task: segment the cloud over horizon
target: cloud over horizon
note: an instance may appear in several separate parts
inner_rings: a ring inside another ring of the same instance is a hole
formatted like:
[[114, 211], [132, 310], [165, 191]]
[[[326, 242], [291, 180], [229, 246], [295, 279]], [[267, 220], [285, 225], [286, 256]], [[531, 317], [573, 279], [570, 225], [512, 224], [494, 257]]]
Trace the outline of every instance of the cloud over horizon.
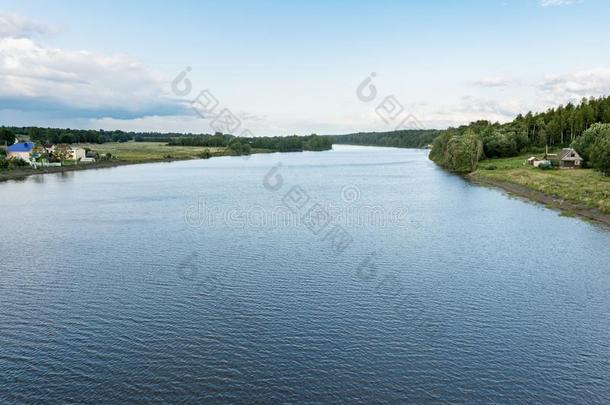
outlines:
[[501, 77], [488, 77], [472, 81], [470, 84], [476, 87], [485, 88], [507, 87], [514, 83], [514, 81], [510, 79]]
[[578, 103], [584, 98], [606, 96], [610, 93], [610, 68], [599, 68], [560, 75], [548, 76], [537, 86], [544, 101], [549, 104], [564, 104], [568, 102]]
[[[395, 129], [375, 115], [376, 104], [389, 93], [395, 94], [405, 108], [405, 114], [411, 114], [430, 128], [457, 126], [477, 120], [506, 121], [530, 110], [538, 111], [590, 97], [610, 94], [610, 60], [603, 52], [604, 24], [586, 24], [601, 32], [578, 39], [574, 32], [555, 32], [556, 25], [591, 20], [591, 16], [570, 21], [571, 9], [558, 10], [534, 10], [534, 14], [545, 16], [534, 25], [514, 19], [493, 34], [473, 24], [472, 35], [477, 41], [454, 35], [453, 19], [437, 24], [437, 36], [417, 38], [404, 49], [393, 47], [391, 52], [380, 52], [384, 37], [371, 32], [359, 38], [360, 32], [331, 31], [324, 38], [310, 37], [310, 26], [298, 27], [294, 37], [279, 35], [279, 29], [259, 42], [260, 26], [256, 23], [244, 31], [199, 26], [195, 12], [179, 16], [191, 24], [192, 37], [184, 37], [179, 29], [158, 30], [161, 19], [127, 20], [112, 33], [95, 21], [95, 14], [78, 10], [78, 24], [67, 11], [47, 22], [62, 25], [62, 21], [72, 21], [67, 31], [61, 31], [18, 14], [0, 13], [0, 124], [11, 124], [179, 132], [214, 132], [210, 125], [214, 114], [207, 114], [205, 119], [194, 113], [189, 103], [199, 91], [209, 88], [220, 101], [220, 108], [229, 108], [242, 122], [241, 128], [263, 135], [383, 131]], [[364, 104], [352, 95], [364, 72], [380, 72], [374, 83], [380, 93], [374, 103]], [[189, 78], [193, 85], [192, 93], [179, 98], [170, 92], [171, 79], [186, 66], [194, 66]], [[529, 8], [564, 6], [583, 2], [570, 0], [535, 0]], [[543, 42], [551, 32], [562, 45], [560, 52], [553, 46], [523, 46], [524, 40]], [[202, 37], [215, 39], [208, 52], [193, 52]], [[387, 19], [408, 14], [409, 7], [403, 5], [385, 15]], [[591, 1], [578, 8], [579, 13], [596, 13], [603, 21], [603, 12], [588, 10]], [[413, 59], [407, 55], [417, 49], [427, 57]], [[295, 50], [294, 43], [298, 40], [308, 46]], [[118, 11], [108, 7], [108, 16], [118, 16]], [[407, 27], [400, 38], [411, 38]], [[437, 7], [426, 3], [432, 16]], [[279, 13], [290, 22], [293, 14]], [[316, 5], [301, 6], [309, 9], [316, 12]], [[554, 13], [552, 24], [548, 20], [548, 12]], [[170, 74], [165, 76], [157, 69], [164, 69]], [[489, 14], [491, 22], [499, 14]], [[553, 70], [562, 74], [548, 76]], [[523, 3], [514, 10], [523, 11]], [[335, 28], [334, 19], [328, 26]], [[509, 12], [503, 18], [513, 18]], [[257, 37], [249, 42], [243, 39]]]
[[8, 109], [24, 111], [50, 111], [59, 117], [94, 118], [110, 117], [115, 118], [133, 118], [151, 115], [174, 115], [188, 111], [182, 103], [172, 98], [162, 89], [168, 81], [128, 56], [114, 55], [106, 55], [85, 51], [76, 51], [45, 47], [25, 34], [32, 33], [46, 33], [50, 30], [32, 22], [29, 19], [10, 14], [0, 14], [0, 22], [10, 22], [0, 29], [0, 109]]
[[28, 37], [39, 34], [47, 34], [55, 31], [50, 27], [33, 21], [29, 18], [24, 16], [12, 13], [0, 13], [0, 37], [13, 37], [15, 38]]

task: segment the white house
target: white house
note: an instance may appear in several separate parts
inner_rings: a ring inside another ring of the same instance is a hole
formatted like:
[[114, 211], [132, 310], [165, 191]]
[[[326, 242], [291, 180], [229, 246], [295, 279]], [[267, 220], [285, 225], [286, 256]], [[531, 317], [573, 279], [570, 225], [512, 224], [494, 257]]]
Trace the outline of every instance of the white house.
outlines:
[[28, 142], [22, 143], [16, 143], [7, 147], [7, 159], [21, 159], [27, 162], [29, 162], [31, 158], [33, 149], [34, 147], [34, 143]]
[[78, 161], [86, 158], [86, 152], [83, 148], [77, 147], [73, 147], [71, 146], [69, 150], [70, 155], [69, 159]]

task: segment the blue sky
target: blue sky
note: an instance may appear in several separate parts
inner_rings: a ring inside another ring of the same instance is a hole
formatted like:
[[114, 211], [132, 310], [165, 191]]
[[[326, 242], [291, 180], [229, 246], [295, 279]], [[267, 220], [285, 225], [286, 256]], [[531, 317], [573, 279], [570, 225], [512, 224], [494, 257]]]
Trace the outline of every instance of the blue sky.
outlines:
[[[0, 123], [7, 125], [33, 125], [154, 131], [213, 132], [213, 117], [224, 107], [240, 120], [238, 133], [246, 128], [256, 135], [277, 135], [317, 133], [343, 133], [364, 130], [390, 130], [400, 125], [400, 117], [416, 117], [417, 127], [442, 128], [479, 119], [506, 121], [519, 112], [543, 109], [585, 97], [610, 94], [610, 57], [606, 42], [609, 36], [610, 3], [600, 0], [374, 1], [234, 1], [211, 2], [117, 1], [0, 1]], [[200, 116], [189, 103], [204, 89], [218, 101], [218, 108]], [[356, 88], [374, 71], [373, 83], [379, 95], [368, 103], [357, 98]], [[192, 91], [183, 96], [172, 91], [172, 80], [188, 66]], [[378, 109], [390, 97], [401, 106], [398, 120], [384, 120]]]

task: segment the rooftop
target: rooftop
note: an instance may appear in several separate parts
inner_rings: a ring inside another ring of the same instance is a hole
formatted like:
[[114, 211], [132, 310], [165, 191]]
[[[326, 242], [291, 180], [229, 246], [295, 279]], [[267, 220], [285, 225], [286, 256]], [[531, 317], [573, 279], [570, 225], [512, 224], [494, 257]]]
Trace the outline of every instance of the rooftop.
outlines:
[[34, 147], [34, 143], [30, 142], [27, 142], [23, 143], [18, 143], [8, 146], [7, 149], [8, 152], [30, 152], [32, 151]]
[[574, 149], [570, 148], [563, 148], [559, 154], [559, 158], [560, 160], [571, 161], [580, 161], [584, 160], [582, 158]]

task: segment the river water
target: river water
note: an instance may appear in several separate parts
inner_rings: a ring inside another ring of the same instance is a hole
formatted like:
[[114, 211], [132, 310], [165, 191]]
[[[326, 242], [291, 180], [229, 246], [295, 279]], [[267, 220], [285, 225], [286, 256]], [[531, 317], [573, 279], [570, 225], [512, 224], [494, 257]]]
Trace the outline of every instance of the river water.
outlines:
[[155, 401], [256, 402], [496, 402], [610, 403], [610, 232], [594, 225], [468, 182], [436, 167], [422, 150], [336, 146], [332, 151], [272, 154], [141, 165], [40, 176], [0, 184], [0, 388], [0, 402], [98, 402]]

